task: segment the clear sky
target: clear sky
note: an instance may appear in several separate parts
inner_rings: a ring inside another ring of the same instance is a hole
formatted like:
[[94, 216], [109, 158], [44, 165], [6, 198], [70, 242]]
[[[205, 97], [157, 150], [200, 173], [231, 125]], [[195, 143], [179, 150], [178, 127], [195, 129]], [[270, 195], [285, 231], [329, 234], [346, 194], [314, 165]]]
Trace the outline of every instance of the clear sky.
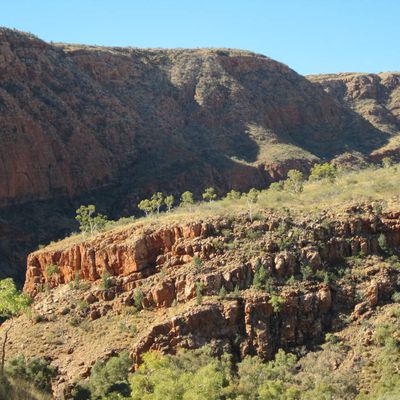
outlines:
[[364, 72], [400, 71], [400, 0], [0, 0], [0, 25], [33, 33], [45, 40], [78, 43], [117, 46], [152, 47], [226, 47], [248, 49], [268, 56], [285, 63], [301, 74], [357, 71]]

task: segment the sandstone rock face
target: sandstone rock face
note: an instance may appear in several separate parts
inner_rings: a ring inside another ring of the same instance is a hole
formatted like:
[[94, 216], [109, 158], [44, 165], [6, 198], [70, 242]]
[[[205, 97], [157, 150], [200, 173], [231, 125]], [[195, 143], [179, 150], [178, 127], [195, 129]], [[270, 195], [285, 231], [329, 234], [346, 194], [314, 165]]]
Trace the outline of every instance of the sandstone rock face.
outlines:
[[[363, 137], [362, 147], [366, 150], [373, 148], [367, 142], [375, 133], [371, 126], [353, 115], [322, 90], [284, 65], [263, 56], [236, 50], [149, 50], [52, 45], [30, 36], [2, 28], [0, 32], [0, 70], [3, 78], [0, 85], [0, 155], [0, 203], [5, 204], [48, 198], [60, 195], [71, 196], [118, 181], [133, 184], [132, 190], [175, 189], [186, 189], [212, 183], [222, 176], [227, 179], [226, 186], [243, 188], [265, 184], [269, 179], [282, 176], [286, 169], [281, 162], [290, 159], [291, 166], [306, 167], [309, 162], [321, 155], [331, 155], [344, 149], [347, 142], [357, 143], [357, 138]], [[283, 154], [272, 156], [271, 149], [283, 140], [288, 150], [298, 148], [298, 157]], [[235, 158], [247, 163], [236, 163]]]
[[[128, 292], [140, 285], [145, 278], [172, 270], [177, 272], [153, 287], [146, 297], [146, 305], [158, 307], [168, 307], [175, 301], [184, 302], [196, 297], [196, 280], [191, 273], [184, 272], [180, 273], [180, 268], [190, 264], [194, 257], [198, 257], [203, 263], [209, 261], [218, 267], [214, 272], [210, 271], [200, 279], [204, 287], [204, 293], [208, 295], [217, 295], [222, 286], [231, 292], [236, 286], [243, 290], [251, 285], [255, 269], [253, 263], [240, 261], [233, 253], [230, 257], [219, 250], [217, 242], [223, 243], [223, 238], [214, 237], [226, 222], [217, 219], [204, 222], [194, 222], [186, 224], [177, 224], [156, 229], [144, 228], [140, 225], [110, 231], [68, 246], [55, 246], [32, 253], [28, 256], [25, 290], [34, 296], [45, 282], [54, 287], [74, 280], [77, 275], [82, 279], [92, 282], [100, 279], [105, 271], [112, 277], [119, 291]], [[270, 251], [258, 260], [269, 274], [283, 280], [302, 273], [301, 266], [308, 265], [315, 272], [327, 265], [332, 265], [343, 261], [345, 257], [364, 255], [378, 255], [382, 252], [378, 245], [378, 238], [381, 233], [385, 235], [388, 246], [396, 248], [400, 245], [400, 223], [398, 214], [388, 213], [378, 220], [375, 215], [353, 216], [332, 222], [329, 229], [316, 224], [305, 227], [305, 234], [314, 239], [310, 242], [304, 241], [297, 243], [298, 251], [286, 250], [280, 251], [270, 243]], [[272, 230], [279, 224], [272, 214], [273, 220], [259, 225], [258, 229]], [[330, 301], [329, 295], [321, 292], [322, 309], [329, 307]], [[59, 273], [48, 277], [47, 269], [48, 265], [57, 265]], [[373, 305], [373, 288], [369, 288], [371, 299], [369, 303]]]
[[[149, 331], [144, 333], [143, 338], [134, 347], [131, 354], [136, 365], [141, 364], [141, 355], [150, 350], [156, 350], [170, 353], [181, 347], [188, 348], [197, 348], [207, 343], [212, 343], [218, 353], [239, 351], [241, 357], [257, 354], [263, 359], [271, 359], [279, 346], [288, 349], [293, 346], [319, 339], [328, 323], [328, 315], [331, 305], [324, 299], [321, 308], [320, 292], [315, 291], [308, 294], [307, 301], [302, 293], [293, 291], [282, 293], [284, 304], [282, 311], [278, 313], [274, 312], [270, 303], [269, 295], [250, 295], [241, 302], [233, 301], [205, 304], [157, 325], [152, 326]], [[326, 297], [331, 295], [329, 289], [323, 289]], [[241, 342], [236, 339], [242, 337]]]
[[[360, 115], [381, 131], [389, 133], [391, 135], [398, 135], [400, 132], [400, 73], [361, 74], [349, 73], [341, 73], [339, 74], [315, 75], [306, 77], [311, 81], [318, 83], [323, 87], [326, 92], [335, 97], [343, 104], [349, 107]], [[393, 144], [385, 148], [386, 152], [394, 157], [398, 157], [398, 146], [397, 141], [393, 141]]]
[[[0, 35], [0, 217], [8, 235], [1, 243], [0, 277], [4, 276], [6, 267], [16, 268], [30, 251], [40, 243], [49, 242], [74, 230], [73, 210], [89, 198], [108, 215], [119, 217], [122, 212], [132, 212], [138, 198], [158, 190], [177, 193], [190, 190], [196, 193], [211, 185], [222, 191], [229, 189], [245, 190], [251, 187], [266, 187], [270, 182], [284, 177], [290, 168], [306, 170], [321, 157], [333, 157], [348, 149], [358, 150], [367, 154], [386, 143], [386, 137], [324, 91], [286, 66], [264, 56], [238, 50], [146, 50], [126, 48], [107, 48], [49, 44], [29, 35], [1, 28]], [[36, 218], [33, 224], [24, 223], [23, 214], [29, 219]]]

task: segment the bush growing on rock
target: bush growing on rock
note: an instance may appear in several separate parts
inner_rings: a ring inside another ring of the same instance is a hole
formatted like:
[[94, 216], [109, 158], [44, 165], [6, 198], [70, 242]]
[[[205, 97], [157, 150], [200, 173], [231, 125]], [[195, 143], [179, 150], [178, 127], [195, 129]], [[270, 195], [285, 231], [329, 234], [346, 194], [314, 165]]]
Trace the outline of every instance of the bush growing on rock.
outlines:
[[196, 301], [197, 305], [201, 305], [203, 300], [203, 294], [204, 284], [201, 282], [196, 282], [195, 286], [196, 288]]
[[194, 256], [192, 261], [192, 265], [197, 269], [201, 267], [202, 265], [202, 261], [199, 256]]
[[143, 307], [144, 294], [141, 288], [136, 288], [134, 292], [134, 304], [137, 310], [141, 310]]
[[58, 274], [60, 271], [58, 266], [54, 264], [50, 264], [46, 266], [46, 273], [49, 278], [50, 278]]
[[273, 294], [272, 294], [270, 298], [269, 303], [271, 304], [272, 308], [275, 313], [279, 313], [282, 309], [284, 302], [284, 298], [280, 296]]
[[103, 289], [109, 289], [112, 285], [112, 281], [110, 273], [106, 270], [105, 269], [102, 273], [101, 278], [101, 285]]
[[263, 289], [265, 286], [266, 281], [267, 277], [266, 271], [264, 267], [259, 260], [256, 264], [255, 269], [253, 280], [253, 286], [257, 289]]

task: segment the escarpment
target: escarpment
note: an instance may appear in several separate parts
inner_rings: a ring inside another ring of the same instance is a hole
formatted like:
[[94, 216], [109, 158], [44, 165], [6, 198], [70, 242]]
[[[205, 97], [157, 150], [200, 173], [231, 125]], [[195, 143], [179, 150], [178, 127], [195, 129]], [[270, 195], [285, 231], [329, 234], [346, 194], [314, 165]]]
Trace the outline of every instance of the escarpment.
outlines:
[[[69, 245], [55, 244], [48, 249], [40, 250], [29, 255], [27, 262], [27, 270], [25, 288], [27, 292], [34, 294], [45, 284], [55, 286], [73, 281], [76, 277], [93, 282], [99, 279], [105, 273], [115, 277], [122, 290], [128, 290], [140, 283], [143, 279], [156, 274], [165, 269], [169, 269], [179, 271], [179, 267], [189, 265], [195, 257], [201, 262], [211, 262], [216, 270], [223, 270], [214, 280], [210, 289], [216, 293], [225, 282], [231, 290], [236, 283], [242, 288], [248, 287], [251, 283], [254, 271], [254, 261], [245, 250], [249, 235], [258, 238], [257, 246], [260, 253], [258, 260], [272, 276], [286, 278], [300, 273], [301, 265], [307, 264], [315, 271], [326, 266], [341, 262], [347, 257], [362, 255], [378, 255], [382, 253], [378, 241], [379, 237], [383, 237], [387, 246], [398, 247], [400, 243], [400, 216], [396, 213], [388, 213], [381, 216], [377, 216], [372, 213], [332, 220], [327, 216], [319, 222], [305, 220], [298, 224], [284, 218], [278, 218], [272, 214], [266, 216], [265, 221], [249, 223], [244, 215], [239, 223], [220, 219], [152, 228], [141, 225], [115, 229], [88, 239], [77, 238], [78, 243]], [[50, 276], [48, 270], [49, 266], [57, 266], [56, 273]], [[176, 281], [173, 286], [180, 286]]]
[[[0, 216], [11, 232], [3, 251], [0, 267], [0, 277], [8, 264], [13, 269], [36, 245], [64, 236], [75, 228], [70, 211], [89, 199], [114, 219], [135, 209], [136, 200], [158, 190], [177, 194], [187, 190], [199, 194], [206, 187], [212, 185], [221, 193], [231, 189], [246, 190], [252, 187], [266, 187], [273, 181], [281, 179], [293, 168], [306, 171], [319, 160], [332, 158], [344, 152], [355, 150], [367, 155], [387, 144], [388, 136], [316, 85], [284, 65], [265, 56], [239, 50], [219, 49], [170, 50], [102, 47], [47, 43], [33, 36], [6, 29], [0, 29], [0, 40]], [[21, 214], [30, 217], [33, 208], [36, 215], [50, 213], [60, 215], [56, 222], [40, 217], [28, 229], [20, 219]], [[14, 270], [14, 275], [20, 280], [24, 271]], [[7, 250], [17, 241], [17, 249]]]
[[377, 74], [347, 73], [315, 75], [307, 76], [310, 81], [320, 84], [326, 92], [338, 99], [340, 102], [356, 112], [378, 129], [392, 136], [388, 145], [374, 152], [373, 159], [379, 159], [386, 155], [398, 160], [399, 148], [398, 136], [400, 132], [400, 73], [396, 72], [386, 72]]
[[326, 333], [339, 331], [350, 323], [359, 324], [370, 317], [378, 307], [387, 304], [398, 288], [399, 271], [398, 254], [400, 242], [400, 212], [382, 211], [374, 205], [363, 204], [344, 208], [335, 212], [324, 211], [314, 215], [299, 213], [291, 214], [262, 211], [252, 223], [247, 213], [229, 217], [213, 217], [182, 222], [135, 221], [92, 236], [76, 236], [48, 246], [29, 255], [25, 290], [35, 297], [31, 316], [21, 316], [14, 324], [22, 336], [9, 344], [10, 355], [19, 353], [22, 342], [26, 353], [35, 348], [35, 356], [46, 356], [58, 370], [54, 386], [55, 398], [67, 398], [77, 380], [86, 380], [96, 360], [106, 360], [122, 350], [129, 350], [133, 371], [141, 365], [145, 353], [153, 350], [174, 355], [179, 349], [194, 349], [208, 344], [215, 355], [229, 353], [238, 361], [249, 355], [257, 355], [264, 360], [271, 360], [279, 348], [293, 352], [315, 349], [324, 339]]

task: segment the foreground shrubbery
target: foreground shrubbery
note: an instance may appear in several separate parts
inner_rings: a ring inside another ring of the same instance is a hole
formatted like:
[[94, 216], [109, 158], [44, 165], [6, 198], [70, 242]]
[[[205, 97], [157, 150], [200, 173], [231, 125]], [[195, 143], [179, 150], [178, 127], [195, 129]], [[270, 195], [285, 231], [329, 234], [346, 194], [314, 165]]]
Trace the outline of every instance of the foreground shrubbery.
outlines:
[[21, 379], [10, 378], [8, 375], [0, 375], [0, 400], [49, 400], [53, 398], [50, 394], [44, 393], [38, 389], [28, 381]]
[[126, 352], [105, 362], [98, 362], [94, 367], [89, 383], [84, 387], [77, 386], [74, 399], [112, 400], [117, 399], [147, 400], [315, 400], [353, 399], [368, 400], [395, 399], [400, 392], [400, 381], [397, 370], [400, 366], [399, 344], [394, 338], [390, 329], [382, 329], [378, 327], [375, 336], [376, 343], [381, 343], [382, 350], [376, 364], [372, 366], [379, 371], [379, 378], [372, 386], [372, 391], [368, 394], [357, 394], [357, 376], [348, 371], [334, 374], [330, 369], [335, 355], [345, 350], [339, 340], [334, 341], [328, 337], [324, 352], [299, 364], [296, 356], [279, 350], [273, 361], [264, 363], [257, 357], [247, 357], [236, 365], [232, 363], [230, 356], [214, 357], [207, 346], [197, 350], [182, 351], [176, 355], [162, 355], [156, 352], [151, 352], [144, 355], [144, 364], [133, 374], [129, 374], [130, 361]]
[[128, 398], [134, 400], [190, 400], [247, 399], [291, 398], [295, 399], [299, 392], [291, 383], [289, 377], [296, 362], [296, 357], [290, 354], [286, 354], [282, 351], [278, 352], [275, 360], [268, 363], [263, 363], [256, 357], [249, 357], [237, 365], [237, 373], [234, 372], [230, 357], [226, 355], [220, 358], [213, 357], [209, 348], [205, 347], [198, 350], [180, 352], [177, 356], [165, 355], [154, 352], [147, 353], [144, 357], [144, 364], [133, 374], [129, 376], [128, 371], [130, 364], [126, 353], [110, 359], [107, 363], [98, 362], [95, 366], [87, 387], [77, 387], [75, 394], [75, 399], [109, 399]]

